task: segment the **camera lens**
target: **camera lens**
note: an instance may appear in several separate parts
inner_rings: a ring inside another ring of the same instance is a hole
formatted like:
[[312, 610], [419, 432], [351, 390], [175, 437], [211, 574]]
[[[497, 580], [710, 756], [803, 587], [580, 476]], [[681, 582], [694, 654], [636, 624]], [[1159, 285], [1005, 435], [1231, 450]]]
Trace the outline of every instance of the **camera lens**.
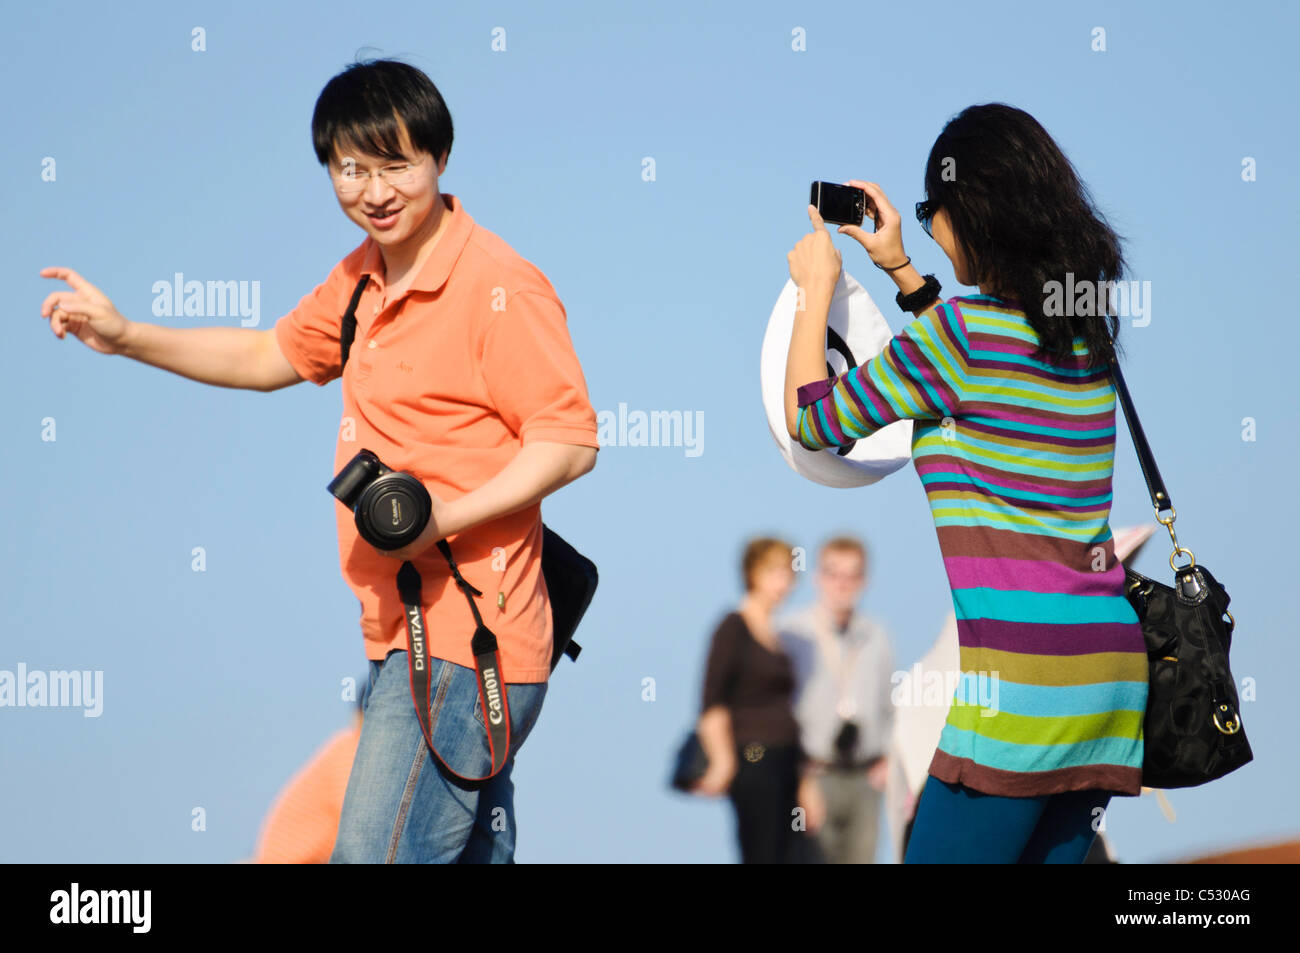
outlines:
[[[419, 507], [408, 491], [402, 487], [396, 487], [379, 494], [369, 501], [367, 516], [370, 525], [375, 532], [386, 538], [393, 539], [400, 539], [407, 536], [415, 526], [419, 515]], [[420, 531], [416, 528], [414, 536]]]
[[428, 524], [432, 508], [428, 492], [417, 478], [408, 473], [391, 471], [372, 452], [362, 449], [329, 485], [329, 491], [353, 511], [360, 536], [376, 548], [387, 551], [403, 548], [417, 539]]

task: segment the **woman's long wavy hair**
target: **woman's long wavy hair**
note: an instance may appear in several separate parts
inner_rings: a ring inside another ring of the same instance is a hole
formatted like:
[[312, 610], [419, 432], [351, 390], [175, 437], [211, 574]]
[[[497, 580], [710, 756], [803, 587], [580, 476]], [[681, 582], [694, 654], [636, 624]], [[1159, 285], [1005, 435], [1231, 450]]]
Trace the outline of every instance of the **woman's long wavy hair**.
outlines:
[[[1022, 110], [998, 102], [968, 107], [947, 123], [930, 151], [925, 173], [926, 197], [946, 211], [957, 243], [966, 256], [973, 282], [1017, 299], [1041, 339], [1034, 357], [1056, 365], [1072, 359], [1074, 338], [1081, 335], [1089, 349], [1089, 367], [1107, 366], [1116, 358], [1118, 325], [1110, 282], [1119, 280], [1125, 269], [1120, 238], [1094, 206], [1091, 194], [1055, 141], [1034, 118]], [[1098, 294], [1093, 315], [1044, 314], [1050, 281], [1067, 288], [1067, 272], [1076, 284], [1095, 281]]]

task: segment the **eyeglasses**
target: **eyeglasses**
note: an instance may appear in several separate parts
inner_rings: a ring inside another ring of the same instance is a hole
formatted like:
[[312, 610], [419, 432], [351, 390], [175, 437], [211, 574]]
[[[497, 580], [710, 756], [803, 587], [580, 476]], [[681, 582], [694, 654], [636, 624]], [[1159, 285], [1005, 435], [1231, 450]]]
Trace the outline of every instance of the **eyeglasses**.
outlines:
[[865, 574], [864, 571], [835, 571], [823, 568], [819, 570], [822, 577], [830, 580], [855, 582], [863, 579]]
[[918, 222], [921, 224], [927, 235], [933, 238], [931, 225], [932, 219], [939, 207], [939, 203], [934, 200], [926, 200], [915, 203], [915, 211]]
[[370, 172], [357, 172], [355, 159], [348, 158], [343, 161], [341, 171], [331, 171], [331, 178], [338, 192], [342, 194], [355, 194], [366, 190], [371, 176], [377, 176], [383, 181], [395, 188], [412, 184], [416, 178], [417, 171], [423, 160], [392, 165]]

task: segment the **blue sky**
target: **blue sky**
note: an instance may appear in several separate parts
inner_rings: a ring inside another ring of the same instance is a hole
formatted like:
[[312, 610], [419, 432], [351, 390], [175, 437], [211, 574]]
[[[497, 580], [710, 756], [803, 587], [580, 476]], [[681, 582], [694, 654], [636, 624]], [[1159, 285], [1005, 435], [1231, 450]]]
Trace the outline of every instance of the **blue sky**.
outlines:
[[[1278, 562], [1288, 547], [1285, 494], [1268, 492], [1300, 464], [1280, 283], [1294, 267], [1298, 193], [1293, 4], [1263, 2], [1233, 12], [1211, 3], [657, 4], [616, 12], [597, 4], [424, 5], [397, 0], [378, 12], [339, 2], [277, 9], [258, 4], [21, 5], [7, 15], [18, 44], [4, 56], [4, 231], [0, 238], [11, 311], [4, 407], [4, 623], [0, 669], [103, 671], [103, 712], [0, 707], [0, 861], [230, 861], [248, 854], [275, 791], [350, 713], [339, 684], [365, 670], [355, 600], [340, 576], [329, 482], [341, 398], [338, 384], [261, 394], [211, 388], [51, 337], [38, 306], [55, 284], [37, 276], [43, 265], [69, 265], [98, 285], [127, 317], [181, 327], [240, 320], [152, 316], [153, 283], [173, 277], [259, 282], [261, 328], [269, 327], [364, 237], [342, 214], [310, 149], [309, 118], [320, 87], [358, 54], [400, 57], [427, 71], [450, 104], [457, 134], [441, 188], [547, 274], [564, 303], [595, 407], [703, 413], [703, 449], [605, 446], [593, 473], [546, 500], [545, 519], [599, 564], [602, 586], [578, 636], [587, 651], [555, 675], [541, 719], [517, 763], [518, 861], [729, 861], [735, 857], [729, 807], [670, 794], [664, 785], [672, 753], [694, 716], [707, 637], [739, 597], [738, 551], [749, 534], [775, 532], [809, 548], [835, 530], [862, 533], [877, 558], [864, 608], [889, 628], [901, 668], [928, 649], [951, 605], [926, 498], [911, 467], [865, 490], [831, 490], [804, 481], [784, 464], [767, 430], [758, 391], [758, 348], [793, 245], [806, 230], [808, 182], [872, 179], [904, 210], [921, 197], [923, 162], [944, 121], [969, 104], [1002, 100], [1030, 111], [1057, 138], [1126, 242], [1132, 278], [1151, 282], [1151, 323], [1124, 329], [1126, 376], [1177, 509], [1179, 539], [1228, 586], [1237, 623], [1232, 667], [1257, 693], [1243, 711], [1256, 762], [1208, 787], [1170, 793], [1178, 821], [1168, 824], [1151, 798], [1115, 800], [1106, 824], [1123, 860], [1154, 861], [1296, 833], [1294, 715], [1283, 674], [1300, 666], [1297, 619]], [[1127, 436], [1117, 451], [1112, 527], [1153, 518]], [[848, 271], [865, 284], [897, 331], [904, 323], [888, 284], [854, 241], [837, 237]], [[962, 294], [941, 251], [907, 218], [906, 249], [953, 294]], [[1167, 577], [1166, 546], [1154, 537], [1137, 569]], [[194, 546], [206, 550], [206, 572], [190, 570]], [[505, 29], [506, 51], [492, 51], [493, 29]]]

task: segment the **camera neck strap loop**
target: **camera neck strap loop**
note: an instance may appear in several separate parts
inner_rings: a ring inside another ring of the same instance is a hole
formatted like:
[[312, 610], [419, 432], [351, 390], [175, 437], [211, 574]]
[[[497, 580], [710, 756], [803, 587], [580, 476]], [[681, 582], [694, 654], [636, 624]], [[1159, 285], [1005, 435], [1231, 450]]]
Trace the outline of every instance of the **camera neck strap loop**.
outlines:
[[[483, 781], [494, 776], [505, 766], [510, 746], [510, 722], [506, 687], [503, 681], [497, 639], [483, 621], [474, 598], [482, 593], [464, 578], [452, 556], [449, 544], [444, 540], [438, 540], [437, 547], [447, 561], [456, 584], [467, 597], [476, 625], [470, 645], [474, 656], [481, 710], [491, 758], [491, 772], [479, 778], [462, 778], [467, 781]], [[404, 561], [397, 575], [397, 586], [404, 608], [408, 639], [408, 667], [410, 686], [421, 728], [430, 749], [446, 771], [461, 779], [442, 759], [433, 743], [433, 726], [430, 719], [432, 697], [431, 666], [427, 643], [428, 635], [422, 605], [422, 579], [411, 561]]]

